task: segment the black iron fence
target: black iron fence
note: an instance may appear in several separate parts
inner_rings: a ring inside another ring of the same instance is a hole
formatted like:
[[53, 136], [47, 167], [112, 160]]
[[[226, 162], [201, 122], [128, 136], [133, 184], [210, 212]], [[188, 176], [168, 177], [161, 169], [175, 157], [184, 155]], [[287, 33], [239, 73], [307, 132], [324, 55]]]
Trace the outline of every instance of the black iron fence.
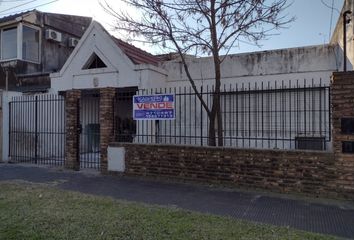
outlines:
[[[331, 141], [330, 88], [319, 81], [317, 83], [313, 81], [278, 82], [238, 84], [223, 86], [221, 96], [221, 107], [223, 126], [223, 144], [228, 147], [247, 148], [282, 149], [306, 149], [329, 150]], [[209, 119], [197, 96], [190, 87], [171, 88], [140, 90], [134, 88], [118, 89], [114, 104], [114, 140], [121, 142], [198, 145], [203, 146], [208, 146], [208, 135]], [[10, 103], [9, 128], [9, 156], [12, 161], [57, 165], [63, 165], [65, 156], [65, 106], [64, 97], [56, 95], [15, 96]], [[82, 130], [80, 138], [80, 157], [81, 167], [99, 168], [100, 161], [99, 156], [99, 100], [98, 96], [84, 96], [80, 102], [79, 114]], [[133, 121], [133, 108], [132, 99], [134, 94], [145, 95], [158, 94], [166, 93], [175, 95], [175, 120]], [[214, 91], [212, 87], [206, 86], [198, 88], [207, 105], [211, 107]]]
[[13, 97], [9, 105], [9, 156], [11, 161], [42, 164], [59, 165], [63, 165], [65, 156], [65, 108], [64, 97], [56, 95], [32, 95], [30, 96], [23, 96]]
[[92, 92], [83, 91], [78, 108], [78, 113], [80, 122], [80, 126], [79, 149], [79, 159], [81, 168], [89, 168], [100, 169], [100, 127], [99, 116], [100, 108], [99, 110], [100, 96], [98, 93]]
[[[290, 81], [259, 83], [236, 84], [223, 86], [221, 96], [221, 107], [223, 127], [223, 146], [243, 148], [291, 149], [306, 149], [325, 150], [329, 148], [331, 140], [330, 95], [330, 88], [319, 81], [305, 81]], [[175, 144], [199, 145], [204, 146], [208, 143], [208, 132], [209, 120], [205, 110], [191, 87], [177, 87], [173, 88], [146, 89], [136, 92], [132, 90], [118, 93], [115, 106], [115, 140], [124, 142]], [[136, 121], [132, 120], [132, 98], [133, 94], [146, 95], [156, 94], [159, 93], [175, 94], [176, 120]], [[205, 86], [198, 88], [208, 106], [211, 107], [214, 91], [213, 87]]]
[[138, 88], [124, 88], [117, 90], [113, 105], [114, 111], [114, 140], [118, 142], [133, 142], [136, 135], [137, 134], [136, 130], [136, 121], [133, 120], [133, 109], [132, 102], [133, 96], [137, 94]]

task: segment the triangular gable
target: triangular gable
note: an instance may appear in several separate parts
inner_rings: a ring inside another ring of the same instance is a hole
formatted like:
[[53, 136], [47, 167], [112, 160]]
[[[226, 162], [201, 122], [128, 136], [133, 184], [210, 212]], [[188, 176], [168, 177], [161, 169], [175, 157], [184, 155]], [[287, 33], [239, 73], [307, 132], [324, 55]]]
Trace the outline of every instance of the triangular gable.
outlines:
[[[157, 67], [157, 58], [154, 56], [129, 44], [124, 44], [110, 35], [99, 23], [93, 21], [65, 63], [60, 72], [51, 74], [51, 86], [54, 91], [64, 91], [70, 89], [85, 89], [109, 87], [134, 87], [162, 80], [166, 75], [164, 71]], [[95, 67], [90, 67], [90, 64], [99, 64]], [[90, 61], [94, 59], [99, 60], [95, 63]]]
[[[73, 51], [60, 71], [58, 75], [63, 76], [67, 72], [74, 72], [78, 75], [81, 70], [84, 70], [82, 68], [94, 52], [107, 66], [106, 72], [113, 71], [119, 71], [119, 67], [127, 67], [133, 70], [134, 68], [134, 64], [124, 53], [116, 44], [107, 31], [97, 22], [93, 21], [85, 33], [80, 40], [78, 44]], [[119, 62], [122, 64], [122, 62], [124, 66], [119, 66], [117, 59], [118, 60], [124, 60]]]

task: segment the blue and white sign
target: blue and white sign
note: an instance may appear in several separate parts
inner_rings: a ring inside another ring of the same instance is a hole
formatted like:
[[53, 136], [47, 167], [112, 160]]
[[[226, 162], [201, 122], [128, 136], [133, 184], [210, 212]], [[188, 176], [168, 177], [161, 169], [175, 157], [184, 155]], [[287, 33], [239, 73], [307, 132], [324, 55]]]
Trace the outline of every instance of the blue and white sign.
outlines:
[[175, 94], [156, 94], [154, 95], [137, 95], [133, 96], [133, 116], [134, 120], [175, 120]]

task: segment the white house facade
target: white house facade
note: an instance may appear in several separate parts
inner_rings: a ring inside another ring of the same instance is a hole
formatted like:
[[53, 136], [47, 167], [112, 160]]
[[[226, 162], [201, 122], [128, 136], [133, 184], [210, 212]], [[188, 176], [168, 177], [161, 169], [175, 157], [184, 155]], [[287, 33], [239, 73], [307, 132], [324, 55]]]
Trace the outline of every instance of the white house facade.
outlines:
[[[71, 89], [91, 89], [107, 87], [121, 88], [126, 87], [138, 87], [139, 89], [154, 88], [176, 87], [189, 85], [188, 81], [181, 62], [176, 54], [170, 54], [155, 56], [113, 37], [98, 23], [93, 21], [63, 67], [60, 72], [51, 74], [51, 87], [54, 92], [63, 91]], [[341, 15], [329, 44], [282, 49], [228, 55], [221, 64], [222, 84], [246, 84], [258, 82], [268, 82], [272, 83], [291, 80], [308, 81], [314, 80], [317, 84], [321, 80], [323, 85], [329, 83], [332, 72], [343, 70], [343, 20]], [[187, 60], [191, 74], [197, 85], [212, 85], [214, 80], [213, 62], [211, 57], [200, 57], [188, 56]], [[353, 40], [354, 34], [353, 20], [347, 24], [347, 70], [353, 70], [354, 62]], [[90, 69], [86, 66], [94, 54], [104, 62], [105, 67]], [[345, 2], [342, 12], [352, 9], [351, 18], [354, 18], [354, 1], [350, 0]]]
[[[315, 90], [315, 88], [329, 86], [332, 73], [343, 68], [343, 51], [340, 42], [340, 26], [336, 31], [330, 44], [238, 54], [233, 54], [226, 56], [221, 65], [222, 83], [223, 92], [244, 92], [240, 94], [225, 94], [222, 98], [222, 107], [229, 115], [224, 117], [225, 135], [236, 139], [236, 145], [246, 137], [253, 140], [248, 142], [247, 147], [257, 147], [263, 144], [264, 139], [268, 137], [268, 148], [278, 148], [277, 143], [270, 140], [282, 129], [282, 138], [294, 139], [300, 135], [322, 136], [322, 129], [329, 125], [329, 115], [317, 113], [325, 109], [329, 109], [330, 103], [323, 100], [329, 97], [329, 93]], [[60, 72], [51, 74], [51, 91], [57, 93], [73, 90], [79, 90], [95, 92], [103, 88], [129, 89], [136, 93], [164, 93], [169, 92], [177, 94], [176, 109], [182, 108], [175, 121], [165, 122], [157, 127], [155, 122], [144, 123], [137, 121], [137, 134], [152, 137], [138, 140], [145, 142], [159, 142], [161, 138], [153, 136], [168, 132], [172, 128], [175, 132], [168, 134], [174, 136], [183, 134], [176, 129], [188, 129], [190, 139], [194, 139], [195, 144], [203, 144], [207, 140], [202, 138], [198, 141], [192, 136], [207, 135], [208, 118], [203, 114], [200, 102], [192, 98], [182, 98], [187, 92], [191, 93], [190, 85], [180, 59], [177, 54], [171, 54], [155, 56], [113, 37], [98, 22], [92, 22], [63, 67]], [[211, 57], [200, 57], [188, 56], [187, 60], [190, 72], [199, 90], [210, 92], [213, 86], [214, 78], [213, 62]], [[119, 118], [128, 119], [132, 114], [132, 101], [126, 101], [121, 107]], [[348, 54], [347, 69], [352, 71], [354, 62], [352, 54]], [[268, 94], [249, 92], [247, 100], [244, 91], [254, 91], [257, 90], [267, 90]], [[259, 143], [257, 130], [261, 128], [265, 136]], [[281, 89], [291, 92], [285, 97], [281, 91], [272, 93], [274, 89]], [[176, 139], [165, 137], [162, 141], [168, 143], [176, 143]], [[266, 116], [257, 113], [271, 105], [266, 111]], [[205, 99], [211, 105], [211, 96], [204, 95]], [[348, 27], [351, 37], [353, 33], [352, 23]], [[295, 120], [299, 122], [298, 127], [290, 126]], [[296, 148], [291, 143], [283, 148]], [[194, 112], [197, 116], [193, 117], [188, 112]], [[311, 87], [311, 89], [298, 90], [305, 87]], [[262, 104], [258, 101], [262, 95]], [[291, 102], [298, 102], [295, 107]], [[313, 119], [320, 119], [316, 124]], [[186, 140], [182, 143], [193, 143]], [[232, 108], [237, 110], [231, 114]], [[142, 128], [142, 124], [150, 125]], [[337, 25], [342, 25], [340, 19]], [[298, 89], [296, 93], [291, 88]], [[85, 106], [85, 99], [81, 102]], [[313, 115], [307, 114], [310, 110]], [[351, 41], [348, 47], [352, 47]], [[285, 103], [287, 110], [283, 107]], [[278, 122], [283, 122], [281, 126]], [[230, 143], [225, 145], [234, 145]]]
[[[299, 138], [317, 138], [327, 142], [320, 149], [331, 149], [330, 138], [323, 129], [330, 130], [330, 107], [328, 86], [333, 72], [343, 70], [343, 52], [341, 40], [341, 18], [330, 44], [227, 55], [221, 65], [221, 81], [223, 94], [221, 100], [224, 117], [224, 135], [227, 140], [224, 144], [228, 146], [295, 149]], [[135, 121], [131, 141], [157, 143], [207, 144], [207, 138], [199, 137], [208, 135], [208, 119], [199, 101], [193, 94], [181, 61], [177, 54], [171, 54], [155, 56], [113, 37], [98, 22], [92, 22], [60, 72], [51, 74], [51, 91], [57, 93], [73, 90], [80, 90], [91, 93], [107, 87], [123, 90], [128, 89], [135, 94], [176, 93], [176, 120], [159, 122], [154, 121]], [[190, 72], [199, 90], [209, 92], [203, 97], [209, 106], [211, 105], [214, 70], [212, 57], [186, 56]], [[120, 104], [117, 119], [132, 123], [132, 101], [126, 99]], [[354, 57], [351, 52], [347, 58], [347, 70], [353, 70]], [[347, 25], [349, 36], [353, 37], [353, 23]], [[353, 48], [353, 41], [349, 41], [349, 50]], [[353, 1], [343, 8], [353, 7]], [[87, 105], [94, 105], [88, 99]], [[283, 143], [281, 147], [278, 143], [278, 139]], [[83, 98], [82, 107], [86, 104]], [[94, 123], [99, 124], [98, 119]]]
[[[51, 91], [58, 92], [73, 89], [91, 89], [109, 87], [121, 88], [126, 87], [136, 87], [140, 89], [174, 87], [190, 85], [179, 58], [168, 55], [156, 57], [149, 54], [128, 44], [134, 51], [140, 51], [135, 55], [149, 56], [145, 61], [134, 62], [131, 57], [124, 52], [114, 38], [97, 22], [93, 22], [86, 32], [60, 72], [51, 74]], [[343, 63], [342, 50], [338, 44], [327, 44], [323, 45], [312, 46], [228, 55], [222, 63], [222, 84], [246, 84], [258, 82], [277, 82], [293, 80], [298, 80], [302, 82], [306, 79], [310, 82], [313, 78], [317, 84], [321, 80], [323, 84], [328, 84], [333, 71], [341, 70]], [[197, 85], [212, 85], [214, 80], [213, 62], [210, 57], [191, 57], [187, 58], [191, 74]], [[106, 67], [91, 69], [84, 68], [95, 54], [105, 63]], [[348, 70], [353, 69], [353, 60], [349, 60]]]
[[[162, 68], [157, 67], [157, 59], [151, 55], [112, 37], [98, 22], [92, 22], [77, 46], [64, 65], [60, 72], [51, 75], [51, 82], [52, 90], [56, 92], [64, 91], [74, 89], [96, 89], [108, 87], [120, 88], [127, 87], [138, 87], [148, 88], [150, 84], [163, 85], [165, 81], [167, 74]], [[90, 62], [95, 60], [95, 58], [99, 59], [105, 64], [96, 68], [87, 66]], [[126, 47], [123, 50], [120, 46]], [[123, 51], [126, 50], [128, 54]]]

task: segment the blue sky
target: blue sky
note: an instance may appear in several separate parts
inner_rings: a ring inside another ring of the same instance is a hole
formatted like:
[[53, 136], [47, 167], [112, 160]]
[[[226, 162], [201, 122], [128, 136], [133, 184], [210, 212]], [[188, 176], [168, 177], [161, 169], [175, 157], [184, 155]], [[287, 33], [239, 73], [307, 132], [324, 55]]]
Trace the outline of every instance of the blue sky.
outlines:
[[[262, 46], [261, 48], [249, 44], [239, 43], [239, 47], [233, 48], [233, 53], [247, 52], [265, 50], [323, 44], [329, 41], [329, 33], [330, 29], [333, 31], [338, 19], [339, 13], [345, 0], [292, 0], [292, 5], [286, 11], [291, 15], [296, 16], [296, 21], [290, 24], [288, 29], [281, 29], [279, 35], [273, 36], [269, 39], [261, 42]], [[100, 7], [97, 0], [9, 0], [0, 0], [0, 18], [8, 14], [12, 14], [16, 11], [27, 10], [43, 4], [37, 10], [60, 13], [89, 16], [100, 22], [110, 31], [112, 20]], [[111, 0], [112, 5], [118, 7], [122, 7], [120, 0]], [[330, 28], [332, 10], [324, 5], [322, 1], [331, 7], [333, 1], [334, 8], [331, 27]], [[145, 49], [150, 49], [147, 46], [136, 44]], [[51, 4], [43, 5], [47, 3]]]
[[[287, 10], [290, 14], [294, 14], [296, 18], [296, 21], [290, 24], [289, 28], [281, 30], [280, 35], [274, 36], [269, 40], [263, 42], [265, 49], [283, 48], [321, 44], [329, 42], [330, 32], [331, 14], [332, 10], [327, 7], [319, 0], [294, 0], [292, 6]], [[339, 15], [338, 11], [341, 11], [344, 1], [345, 0], [334, 0], [334, 7], [331, 30], [333, 31], [338, 19]], [[332, 0], [323, 0], [327, 5], [332, 6]]]

